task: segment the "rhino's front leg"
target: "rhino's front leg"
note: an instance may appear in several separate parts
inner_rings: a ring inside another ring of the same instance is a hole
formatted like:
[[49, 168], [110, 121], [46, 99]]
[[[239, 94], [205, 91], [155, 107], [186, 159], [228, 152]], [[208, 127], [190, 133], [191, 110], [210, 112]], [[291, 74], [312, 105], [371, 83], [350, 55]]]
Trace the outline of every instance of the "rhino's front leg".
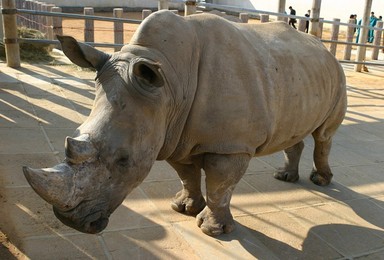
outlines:
[[246, 154], [226, 155], [208, 154], [204, 156], [204, 161], [203, 168], [206, 174], [207, 201], [207, 205], [202, 212], [197, 215], [197, 223], [203, 232], [209, 235], [214, 236], [233, 231], [235, 224], [229, 208], [233, 190], [247, 169], [251, 157]]
[[169, 162], [172, 167], [176, 170], [181, 180], [183, 187], [183, 189], [176, 194], [172, 202], [171, 201], [171, 206], [175, 211], [185, 213], [189, 215], [196, 215], [204, 208], [206, 204], [201, 192], [201, 169], [193, 164], [182, 164], [171, 162]]

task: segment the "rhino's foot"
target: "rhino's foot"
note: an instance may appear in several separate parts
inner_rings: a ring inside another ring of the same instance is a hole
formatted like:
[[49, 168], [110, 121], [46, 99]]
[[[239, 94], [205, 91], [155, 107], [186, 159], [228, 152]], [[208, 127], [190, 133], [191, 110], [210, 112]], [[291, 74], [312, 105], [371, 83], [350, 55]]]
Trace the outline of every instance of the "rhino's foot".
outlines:
[[184, 189], [176, 194], [171, 204], [172, 209], [178, 212], [183, 213], [194, 216], [196, 215], [203, 210], [206, 204], [204, 198], [201, 194], [193, 197], [188, 195], [188, 194]]
[[217, 236], [223, 233], [229, 233], [233, 231], [235, 227], [234, 221], [229, 209], [216, 210], [214, 214], [208, 207], [205, 207], [203, 211], [198, 214], [196, 218], [197, 220], [197, 224], [204, 233], [211, 236]]
[[296, 170], [287, 170], [284, 168], [279, 168], [274, 174], [274, 178], [276, 178], [276, 179], [288, 182], [294, 182], [298, 181], [299, 177], [298, 171]]
[[334, 175], [330, 172], [325, 173], [327, 174], [321, 174], [317, 171], [313, 170], [310, 176], [310, 180], [315, 184], [321, 186], [325, 186], [329, 185], [333, 176]]

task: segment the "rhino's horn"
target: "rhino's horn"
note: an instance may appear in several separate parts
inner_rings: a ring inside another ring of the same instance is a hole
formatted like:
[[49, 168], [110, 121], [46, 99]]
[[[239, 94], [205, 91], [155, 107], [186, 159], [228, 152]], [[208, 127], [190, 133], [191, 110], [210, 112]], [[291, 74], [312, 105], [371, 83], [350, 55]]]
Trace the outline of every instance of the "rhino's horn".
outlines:
[[88, 159], [96, 156], [97, 152], [96, 148], [94, 146], [91, 142], [88, 134], [83, 134], [75, 138], [67, 137], [65, 143], [65, 152], [67, 161], [71, 163], [76, 164], [83, 162]]
[[75, 201], [72, 201], [74, 187], [73, 180], [73, 172], [71, 168], [66, 163], [61, 163], [52, 168], [37, 169], [33, 169], [28, 167], [23, 166], [23, 171], [26, 178], [29, 183], [36, 192], [38, 194], [45, 200], [49, 203], [63, 210], [69, 210], [77, 205], [72, 205]]

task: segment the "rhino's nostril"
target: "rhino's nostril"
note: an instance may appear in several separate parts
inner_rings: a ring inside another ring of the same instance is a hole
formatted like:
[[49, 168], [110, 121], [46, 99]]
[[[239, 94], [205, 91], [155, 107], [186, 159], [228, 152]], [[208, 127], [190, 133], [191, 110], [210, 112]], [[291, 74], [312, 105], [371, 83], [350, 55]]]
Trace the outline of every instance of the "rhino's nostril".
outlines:
[[105, 229], [108, 223], [108, 218], [104, 218], [102, 217], [94, 221], [90, 222], [86, 224], [86, 232], [88, 233], [95, 234], [100, 232]]

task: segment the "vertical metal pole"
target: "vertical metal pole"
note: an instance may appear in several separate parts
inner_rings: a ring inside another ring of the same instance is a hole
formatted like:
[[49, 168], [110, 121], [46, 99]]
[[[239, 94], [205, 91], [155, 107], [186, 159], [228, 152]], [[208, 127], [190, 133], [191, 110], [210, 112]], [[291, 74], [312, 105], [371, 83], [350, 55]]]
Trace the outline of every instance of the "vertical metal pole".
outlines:
[[311, 14], [310, 24], [309, 29], [309, 33], [317, 37], [320, 37], [319, 28], [320, 11], [321, 7], [321, 0], [313, 0]]
[[[366, 1], [363, 18], [362, 22], [362, 26], [369, 26], [369, 18], [372, 5], [372, 0], [366, 0]], [[356, 61], [358, 62], [362, 62], [365, 58], [366, 51], [366, 47], [362, 46], [358, 46], [357, 48], [357, 52]], [[361, 32], [359, 38], [359, 43], [361, 44], [365, 44], [367, 40], [368, 30], [369, 29], [364, 27], [360, 29]], [[353, 69], [357, 72], [361, 72], [363, 65], [364, 64], [356, 64]]]
[[[284, 14], [285, 12], [286, 0], [279, 0], [278, 7], [278, 13]], [[279, 21], [284, 21], [284, 17], [280, 16], [278, 16], [277, 19]]]
[[6, 58], [7, 66], [14, 68], [20, 67], [20, 53], [18, 41], [17, 42], [18, 35], [17, 31], [16, 14], [17, 9], [16, 8], [15, 0], [2, 0], [2, 6], [3, 16], [4, 43], [5, 45]]

